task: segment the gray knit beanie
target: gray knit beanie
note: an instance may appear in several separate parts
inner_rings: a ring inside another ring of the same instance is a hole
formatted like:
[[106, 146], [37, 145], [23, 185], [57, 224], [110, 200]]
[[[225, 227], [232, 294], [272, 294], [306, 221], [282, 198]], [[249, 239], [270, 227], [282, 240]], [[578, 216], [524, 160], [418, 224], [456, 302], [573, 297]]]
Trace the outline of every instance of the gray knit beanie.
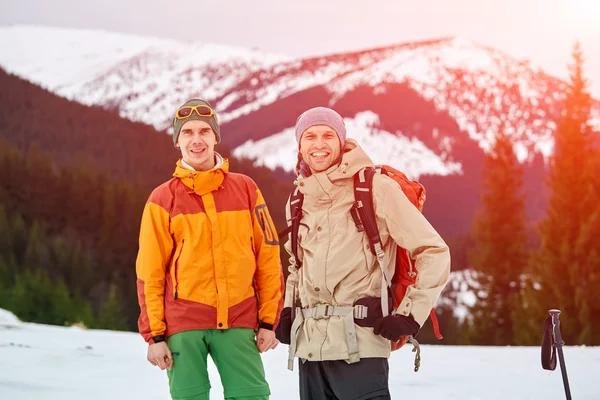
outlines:
[[208, 107], [213, 110], [213, 114], [209, 117], [201, 116], [194, 109], [189, 116], [181, 119], [175, 117], [173, 121], [173, 140], [175, 145], [176, 145], [181, 128], [185, 122], [192, 120], [198, 120], [206, 122], [210, 126], [214, 132], [216, 137], [216, 142], [218, 143], [221, 141], [220, 130], [216, 113], [211, 105], [207, 101], [199, 99], [193, 99], [188, 101], [178, 108], [179, 109], [185, 106], [194, 106], [203, 105]]
[[318, 125], [323, 125], [331, 127], [337, 134], [340, 140], [342, 150], [344, 148], [346, 135], [346, 128], [342, 117], [335, 111], [329, 108], [323, 107], [316, 107], [306, 111], [299, 116], [296, 123], [295, 130], [296, 139], [299, 145], [302, 134], [310, 127]]

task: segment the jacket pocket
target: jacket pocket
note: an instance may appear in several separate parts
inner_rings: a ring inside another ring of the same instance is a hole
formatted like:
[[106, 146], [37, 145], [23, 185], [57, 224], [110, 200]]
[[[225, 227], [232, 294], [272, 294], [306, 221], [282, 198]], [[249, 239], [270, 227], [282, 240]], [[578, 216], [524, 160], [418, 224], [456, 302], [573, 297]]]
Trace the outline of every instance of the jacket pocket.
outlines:
[[174, 299], [177, 300], [178, 298], [178, 281], [179, 263], [181, 256], [183, 252], [184, 243], [184, 239], [182, 239], [182, 240], [179, 253], [174, 263]]
[[365, 267], [368, 273], [372, 273], [372, 272], [380, 269], [378, 261], [376, 256], [372, 252], [371, 245], [366, 234], [364, 234], [362, 238], [362, 252], [364, 257]]

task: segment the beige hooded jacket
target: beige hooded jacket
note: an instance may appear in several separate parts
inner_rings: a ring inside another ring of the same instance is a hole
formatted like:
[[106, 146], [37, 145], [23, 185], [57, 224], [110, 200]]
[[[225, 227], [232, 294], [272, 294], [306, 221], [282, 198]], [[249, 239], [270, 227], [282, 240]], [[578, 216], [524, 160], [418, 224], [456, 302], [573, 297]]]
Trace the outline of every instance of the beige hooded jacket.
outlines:
[[[295, 183], [304, 196], [299, 234], [298, 254], [303, 267], [296, 268], [289, 239], [285, 246], [291, 257], [290, 275], [287, 280], [285, 307], [293, 307], [295, 294], [300, 300], [302, 308], [315, 307], [318, 303], [338, 306], [353, 306], [356, 300], [365, 297], [380, 297], [382, 274], [376, 258], [369, 249], [369, 242], [364, 232], [358, 232], [350, 213], [354, 200], [353, 175], [366, 166], [374, 164], [354, 140], [347, 138], [341, 162], [324, 171], [305, 178], [300, 176]], [[450, 269], [450, 254], [447, 245], [426, 219], [406, 197], [397, 183], [387, 176], [376, 174], [373, 183], [374, 205], [380, 235], [388, 260], [395, 259], [395, 243], [408, 250], [412, 258], [416, 260], [418, 278], [416, 284], [409, 287], [397, 313], [411, 315], [422, 326], [448, 280]], [[295, 353], [300, 358], [312, 361], [325, 360], [349, 360], [343, 317], [332, 316], [324, 319], [306, 318], [298, 331]], [[390, 353], [390, 341], [373, 333], [373, 328], [355, 325], [360, 358], [371, 357], [388, 357]], [[290, 219], [289, 203], [286, 218]]]

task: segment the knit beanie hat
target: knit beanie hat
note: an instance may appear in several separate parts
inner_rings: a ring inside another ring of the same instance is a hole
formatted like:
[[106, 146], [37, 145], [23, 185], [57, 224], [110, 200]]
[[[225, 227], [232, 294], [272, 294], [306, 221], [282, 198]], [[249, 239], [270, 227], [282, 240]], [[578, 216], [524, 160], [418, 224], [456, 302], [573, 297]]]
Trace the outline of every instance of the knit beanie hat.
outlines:
[[181, 128], [187, 121], [196, 120], [204, 121], [211, 127], [215, 134], [217, 143], [221, 142], [220, 130], [216, 113], [211, 105], [207, 101], [199, 99], [193, 99], [188, 101], [178, 108], [178, 110], [185, 106], [208, 106], [213, 112], [211, 116], [202, 116], [198, 114], [197, 110], [192, 110], [191, 114], [186, 117], [182, 118], [175, 117], [173, 121], [173, 140], [175, 145], [176, 145]]
[[340, 140], [341, 148], [344, 148], [346, 135], [346, 128], [342, 117], [335, 111], [329, 108], [323, 107], [316, 107], [306, 111], [299, 116], [296, 123], [295, 130], [296, 139], [299, 145], [302, 134], [310, 127], [318, 125], [323, 125], [331, 127], [337, 134]]

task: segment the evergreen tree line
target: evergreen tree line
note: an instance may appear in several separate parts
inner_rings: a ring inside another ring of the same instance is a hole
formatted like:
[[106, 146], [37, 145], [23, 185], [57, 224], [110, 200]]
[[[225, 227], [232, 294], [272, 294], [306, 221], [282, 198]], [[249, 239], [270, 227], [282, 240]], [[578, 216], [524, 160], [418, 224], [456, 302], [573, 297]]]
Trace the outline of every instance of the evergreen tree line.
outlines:
[[59, 324], [81, 322], [88, 326], [116, 329], [134, 328], [137, 317], [135, 307], [135, 263], [140, 214], [148, 193], [144, 188], [132, 186], [121, 179], [109, 179], [104, 175], [82, 165], [78, 168], [58, 167], [34, 145], [27, 154], [4, 142], [0, 149], [0, 307], [8, 309], [27, 321]]
[[[1, 241], [0, 260], [0, 307], [11, 310], [23, 320], [56, 325], [82, 324], [88, 327], [121, 330], [127, 329], [127, 324], [123, 316], [122, 305], [117, 295], [117, 287], [113, 284], [100, 284], [93, 278], [93, 271], [97, 263], [80, 244], [64, 237], [51, 237], [43, 226], [36, 221], [29, 228], [21, 215], [15, 214], [9, 216], [4, 206], [0, 204], [0, 237]], [[94, 292], [99, 297], [100, 307], [94, 311], [89, 294]], [[81, 277], [86, 277], [88, 281], [80, 281]], [[72, 269], [77, 265], [77, 270]]]
[[510, 137], [500, 132], [484, 167], [484, 184], [481, 209], [473, 230], [475, 245], [469, 255], [470, 266], [477, 272], [477, 284], [474, 290], [477, 295], [477, 304], [473, 307], [471, 317], [462, 326], [467, 341], [474, 344], [505, 345], [532, 345], [540, 343], [542, 323], [549, 309], [561, 309], [561, 331], [566, 344], [600, 345], [600, 339], [600, 211], [600, 168], [599, 133], [592, 130], [589, 121], [592, 102], [583, 73], [583, 54], [577, 44], [573, 51], [573, 61], [570, 67], [570, 81], [565, 89], [562, 115], [555, 132], [555, 145], [553, 154], [549, 160], [546, 184], [549, 190], [549, 200], [545, 216], [538, 225], [539, 243], [532, 249], [527, 247], [525, 208], [525, 198], [523, 194], [523, 167], [518, 163]]

